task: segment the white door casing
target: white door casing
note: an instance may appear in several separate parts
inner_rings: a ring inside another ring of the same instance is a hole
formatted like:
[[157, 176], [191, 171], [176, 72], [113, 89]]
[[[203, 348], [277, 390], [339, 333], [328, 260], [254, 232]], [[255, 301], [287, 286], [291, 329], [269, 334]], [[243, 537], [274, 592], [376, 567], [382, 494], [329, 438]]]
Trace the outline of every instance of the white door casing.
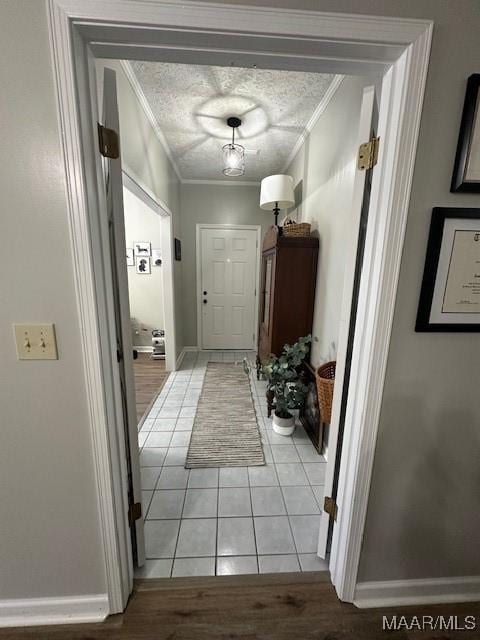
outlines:
[[256, 320], [256, 294], [258, 274], [258, 229], [250, 227], [214, 225], [197, 225], [197, 267], [199, 271], [198, 309], [200, 316], [201, 332], [199, 336], [201, 341], [200, 346], [205, 349], [227, 349], [248, 350], [254, 347]]
[[[170, 0], [166, 2], [135, 0], [48, 0], [48, 13], [61, 145], [65, 169], [68, 219], [71, 233], [72, 251], [97, 489], [99, 519], [103, 536], [105, 567], [110, 613], [123, 611], [132, 582], [132, 568], [124, 505], [124, 459], [115, 408], [116, 380], [114, 361], [101, 356], [110, 354], [111, 294], [103, 269], [104, 261], [99, 235], [102, 208], [95, 166], [97, 142], [90, 123], [95, 107], [94, 67], [89, 51], [101, 57], [223, 64], [227, 52], [240, 67], [252, 64], [272, 68], [366, 75], [371, 72], [383, 76], [379, 123], [383, 144], [379, 153], [385, 157], [372, 185], [372, 234], [367, 240], [369, 261], [365, 261], [358, 314], [362, 319], [354, 370], [359, 393], [350, 393], [339, 482], [340, 516], [334, 535], [330, 563], [332, 579], [340, 599], [353, 602], [356, 583], [391, 330], [433, 29], [433, 21], [336, 13]], [[211, 45], [207, 50], [204, 45], [206, 35]]]
[[[334, 393], [332, 403], [332, 409], [328, 440], [328, 456], [326, 468], [324, 491], [324, 496], [332, 496], [336, 466], [337, 448], [339, 434], [346, 367], [356, 269], [357, 251], [359, 239], [360, 223], [362, 215], [367, 172], [356, 169], [353, 190], [351, 210], [351, 221], [349, 225], [350, 235], [347, 241], [346, 260], [343, 286], [335, 377]], [[358, 146], [370, 139], [375, 105], [375, 86], [364, 87], [360, 114], [358, 136]], [[318, 549], [318, 555], [322, 558], [326, 558], [330, 520], [329, 514], [322, 510], [320, 522]]]
[[[133, 353], [130, 310], [128, 291], [128, 277], [125, 257], [126, 253], [125, 228], [123, 202], [123, 188], [121, 159], [119, 155], [118, 159], [105, 159], [105, 186], [109, 234], [110, 251], [112, 262], [111, 266], [112, 288], [114, 298], [117, 350], [117, 358], [120, 375], [124, 421], [127, 458], [129, 504], [141, 503], [141, 486], [134, 375], [133, 370]], [[104, 68], [103, 100], [103, 122], [104, 126], [117, 132], [119, 138], [120, 133], [115, 70]], [[134, 542], [137, 565], [142, 566], [145, 561], [144, 525], [142, 516], [135, 521], [132, 542]]]

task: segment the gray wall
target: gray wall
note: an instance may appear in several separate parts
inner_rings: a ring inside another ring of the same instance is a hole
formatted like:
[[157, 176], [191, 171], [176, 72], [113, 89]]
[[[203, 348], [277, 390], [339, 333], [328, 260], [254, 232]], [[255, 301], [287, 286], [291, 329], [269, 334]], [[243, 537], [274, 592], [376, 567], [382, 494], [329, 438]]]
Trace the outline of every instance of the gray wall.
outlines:
[[294, 178], [297, 210], [290, 214], [299, 221], [311, 222], [312, 233], [318, 236], [320, 241], [312, 332], [313, 341], [312, 345], [311, 362], [316, 367], [322, 363], [336, 358], [337, 351], [346, 256], [351, 225], [351, 210], [358, 138], [359, 119], [363, 89], [367, 82], [363, 78], [346, 77], [286, 171]]
[[[0, 317], [2, 374], [0, 380], [2, 443], [0, 450], [0, 502], [2, 510], [0, 569], [2, 599], [105, 592], [105, 586], [92, 457], [73, 278], [62, 159], [60, 151], [46, 17], [46, 3], [35, 0], [4, 0], [1, 4], [0, 73], [2, 86], [1, 113], [8, 125], [2, 131], [0, 187], [3, 248], [0, 254]], [[480, 574], [480, 559], [476, 533], [480, 529], [478, 451], [480, 446], [478, 376], [480, 341], [475, 334], [415, 334], [413, 329], [432, 205], [480, 206], [480, 196], [449, 194], [449, 185], [467, 76], [478, 70], [480, 6], [476, 0], [448, 2], [408, 0], [387, 4], [382, 0], [292, 0], [283, 6], [338, 11], [434, 18], [436, 25], [393, 331], [361, 565], [360, 578], [366, 580]], [[60, 358], [59, 362], [17, 362], [10, 323], [56, 321]]]
[[[97, 60], [96, 65], [99, 100], [101, 97], [103, 74], [103, 66], [116, 70], [122, 154], [122, 165], [132, 178], [148, 189], [160, 200], [166, 204], [172, 213], [173, 235], [179, 238], [181, 231], [179, 193], [179, 180], [167, 155], [144, 112], [120, 63], [114, 60]], [[182, 270], [181, 263], [174, 261], [173, 267], [175, 295], [176, 350], [178, 355], [183, 347], [182, 302]]]
[[[260, 3], [267, 6], [431, 19], [435, 21], [434, 34], [401, 270], [369, 503], [359, 577], [363, 581], [448, 576], [480, 575], [480, 548], [477, 540], [480, 527], [480, 407], [479, 380], [480, 340], [477, 334], [415, 334], [414, 326], [423, 269], [432, 206], [480, 207], [480, 195], [449, 193], [449, 189], [467, 79], [470, 74], [479, 72], [480, 56], [480, 3], [476, 0], [443, 1], [433, 0], [406, 0], [388, 3], [382, 0], [264, 0]], [[240, 4], [260, 4], [251, 0], [241, 0]]]
[[[0, 68], [2, 129], [0, 149], [0, 236], [3, 240], [0, 255], [0, 423], [1, 427], [0, 462], [0, 599], [105, 593], [104, 563], [97, 505], [92, 449], [73, 274], [63, 167], [61, 158], [45, 6], [44, 2], [11, 0], [0, 4]], [[14, 322], [27, 323], [55, 322], [58, 345], [59, 361], [17, 361], [11, 326]]]
[[259, 209], [259, 202], [260, 190], [259, 186], [243, 186], [200, 184], [181, 184], [182, 233], [183, 302], [183, 314], [184, 344], [190, 346], [197, 346], [196, 279], [196, 224], [201, 223], [262, 225], [262, 237], [266, 230], [273, 222], [273, 214]]

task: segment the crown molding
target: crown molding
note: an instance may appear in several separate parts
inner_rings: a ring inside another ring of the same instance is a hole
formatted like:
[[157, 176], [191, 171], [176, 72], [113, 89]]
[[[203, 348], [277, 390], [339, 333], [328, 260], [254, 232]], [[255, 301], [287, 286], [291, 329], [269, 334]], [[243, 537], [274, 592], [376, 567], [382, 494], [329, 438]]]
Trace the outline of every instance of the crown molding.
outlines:
[[283, 168], [282, 172], [285, 173], [293, 160], [303, 145], [319, 119], [325, 111], [330, 102], [339, 88], [345, 77], [344, 75], [335, 75], [332, 81], [319, 104], [317, 106], [289, 155]]
[[179, 181], [182, 182], [182, 178], [178, 167], [173, 157], [173, 155], [166, 139], [152, 110], [129, 61], [125, 60], [120, 60], [120, 64], [146, 116], [166, 154], [176, 174]]
[[220, 180], [210, 179], [212, 180], [204, 179], [182, 179], [182, 184], [193, 185], [204, 185], [227, 186], [260, 186], [260, 181], [246, 181], [224, 180], [218, 179]]

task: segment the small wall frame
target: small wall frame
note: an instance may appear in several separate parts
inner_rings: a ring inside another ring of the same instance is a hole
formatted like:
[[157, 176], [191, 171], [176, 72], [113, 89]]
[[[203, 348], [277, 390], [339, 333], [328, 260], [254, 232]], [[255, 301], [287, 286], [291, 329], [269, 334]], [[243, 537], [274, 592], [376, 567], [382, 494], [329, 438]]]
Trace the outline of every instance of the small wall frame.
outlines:
[[419, 332], [480, 332], [480, 209], [460, 208], [433, 208], [424, 271], [415, 330]]
[[135, 259], [136, 273], [144, 275], [151, 273], [151, 258], [147, 257], [137, 256]]
[[181, 251], [181, 243], [180, 239], [176, 238], [174, 240], [174, 256], [176, 261], [181, 261], [182, 254]]

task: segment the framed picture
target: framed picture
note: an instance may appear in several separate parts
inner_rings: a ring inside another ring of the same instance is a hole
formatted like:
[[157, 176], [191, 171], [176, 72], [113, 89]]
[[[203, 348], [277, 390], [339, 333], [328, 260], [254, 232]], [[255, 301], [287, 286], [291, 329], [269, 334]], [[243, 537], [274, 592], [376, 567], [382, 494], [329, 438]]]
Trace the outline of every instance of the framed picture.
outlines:
[[156, 266], [158, 267], [162, 265], [161, 249], [152, 249], [152, 266]]
[[458, 208], [433, 208], [425, 265], [415, 330], [419, 332], [425, 331], [448, 332], [480, 332], [480, 209]]
[[132, 248], [126, 248], [126, 258], [127, 266], [134, 266], [135, 262], [134, 261], [134, 249]]
[[472, 74], [468, 80], [460, 130], [451, 185], [451, 192], [480, 192], [480, 78], [480, 74]]
[[174, 248], [175, 260], [180, 261], [181, 261], [181, 242], [178, 238], [174, 238]]
[[151, 260], [149, 256], [147, 257], [137, 256], [135, 259], [136, 269], [136, 273], [141, 274], [151, 274]]
[[135, 256], [151, 256], [151, 242], [135, 241], [134, 244], [134, 252]]

